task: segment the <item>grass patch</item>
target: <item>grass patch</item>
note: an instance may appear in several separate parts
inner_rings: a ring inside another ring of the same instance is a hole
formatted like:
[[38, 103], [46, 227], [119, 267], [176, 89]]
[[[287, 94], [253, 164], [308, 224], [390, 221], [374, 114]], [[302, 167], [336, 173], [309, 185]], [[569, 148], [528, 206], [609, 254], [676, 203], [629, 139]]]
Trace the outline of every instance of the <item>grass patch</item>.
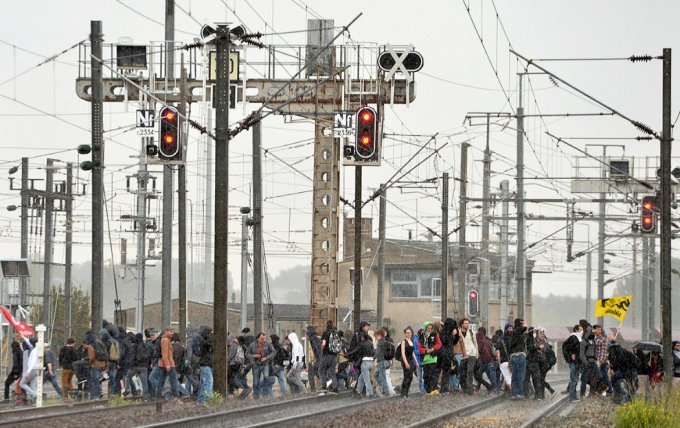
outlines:
[[207, 400], [203, 405], [206, 407], [211, 408], [216, 408], [222, 406], [224, 402], [224, 396], [221, 394], [217, 392], [212, 392], [210, 393], [203, 393], [208, 397]]
[[613, 422], [617, 428], [671, 428], [680, 426], [680, 389], [675, 389], [669, 392], [664, 385], [659, 385], [660, 388], [664, 388], [659, 399], [653, 400], [645, 401], [643, 397], [636, 397], [630, 402], [617, 407], [613, 415]]

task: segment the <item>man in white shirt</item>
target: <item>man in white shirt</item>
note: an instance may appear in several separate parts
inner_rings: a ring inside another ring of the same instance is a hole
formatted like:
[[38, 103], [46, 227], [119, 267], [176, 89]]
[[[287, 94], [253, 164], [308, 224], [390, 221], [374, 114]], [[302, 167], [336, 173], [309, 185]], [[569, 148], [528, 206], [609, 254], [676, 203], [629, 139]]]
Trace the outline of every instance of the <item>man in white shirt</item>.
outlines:
[[466, 365], [465, 376], [466, 381], [465, 384], [465, 392], [468, 394], [472, 394], [474, 389], [473, 387], [475, 368], [478, 355], [478, 347], [475, 333], [469, 328], [470, 322], [468, 318], [463, 318], [460, 323], [460, 332], [464, 345], [463, 361]]

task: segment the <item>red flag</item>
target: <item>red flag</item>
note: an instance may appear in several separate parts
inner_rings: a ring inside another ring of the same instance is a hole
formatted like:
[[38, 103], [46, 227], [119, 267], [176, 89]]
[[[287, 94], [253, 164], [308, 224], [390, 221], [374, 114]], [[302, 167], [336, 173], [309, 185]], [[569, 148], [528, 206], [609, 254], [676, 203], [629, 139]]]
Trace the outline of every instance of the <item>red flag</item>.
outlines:
[[5, 317], [12, 325], [17, 331], [19, 333], [23, 336], [24, 335], [32, 335], [36, 332], [29, 327], [26, 323], [17, 321], [11, 314], [11, 313], [4, 308], [0, 306], [0, 310], [1, 310]]

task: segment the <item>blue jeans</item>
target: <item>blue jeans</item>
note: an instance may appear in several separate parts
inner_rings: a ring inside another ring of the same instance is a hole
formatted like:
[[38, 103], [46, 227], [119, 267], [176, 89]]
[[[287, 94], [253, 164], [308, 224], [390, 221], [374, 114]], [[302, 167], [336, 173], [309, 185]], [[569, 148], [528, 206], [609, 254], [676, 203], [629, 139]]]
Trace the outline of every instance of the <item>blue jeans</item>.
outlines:
[[382, 391], [383, 395], [388, 395], [389, 391], [388, 390], [386, 375], [386, 371], [390, 366], [389, 361], [382, 360], [378, 362], [374, 376], [377, 384], [381, 386]]
[[108, 369], [109, 379], [108, 383], [112, 395], [119, 395], [121, 391], [120, 390], [120, 385], [117, 379], [117, 362], [108, 362]]
[[365, 385], [366, 391], [366, 397], [369, 397], [373, 395], [372, 385], [370, 378], [370, 372], [373, 366], [373, 360], [361, 360], [361, 372], [356, 385], [355, 392], [360, 393]]
[[208, 366], [199, 366], [200, 376], [200, 384], [198, 392], [198, 397], [197, 401], [200, 405], [208, 401], [208, 394], [212, 393], [213, 387], [213, 377], [212, 368]]
[[54, 376], [50, 376], [45, 370], [43, 377], [43, 384], [48, 381], [52, 384], [55, 390], [61, 398], [62, 395], [62, 391], [57, 381], [56, 375]]
[[37, 395], [36, 388], [37, 390], [37, 379], [39, 372], [37, 369], [33, 369], [21, 378], [20, 387], [29, 395], [35, 398]]
[[581, 370], [580, 369], [580, 365], [577, 361], [573, 361], [569, 363], [569, 381], [568, 388], [569, 396], [571, 400], [575, 400], [577, 397], [576, 392], [576, 388]]
[[627, 370], [619, 370], [615, 371], [611, 379], [612, 387], [616, 398], [617, 397], [621, 397], [625, 403], [631, 400], [631, 396], [629, 392], [629, 386], [631, 389], [635, 387], [631, 385], [625, 385], [622, 389], [621, 381], [628, 381], [638, 375], [635, 369], [629, 371]]
[[127, 370], [125, 377], [125, 381], [126, 389], [132, 390], [134, 387], [134, 383], [132, 379], [136, 374], [139, 378], [142, 389], [141, 393], [144, 399], [149, 399], [149, 388], [148, 390], [149, 383], [147, 377], [147, 367], [134, 367]]
[[416, 375], [418, 379], [419, 390], [421, 394], [425, 394], [426, 391], [425, 391], [423, 375], [423, 370], [422, 365], [418, 365], [418, 367], [416, 371]]
[[600, 378], [601, 382], [603, 382], [605, 386], [606, 385], [608, 390], [612, 390], [612, 384], [609, 377], [609, 364], [610, 363], [606, 362], [599, 366]]
[[451, 374], [449, 378], [449, 389], [453, 391], [460, 391], [460, 368], [462, 360], [462, 354], [454, 354], [454, 358], [457, 364], [458, 370], [456, 374]]
[[253, 396], [255, 400], [259, 399], [261, 396], [265, 396], [267, 392], [265, 386], [265, 381], [268, 376], [269, 378], [269, 365], [267, 364], [262, 365], [258, 364], [252, 366], [253, 380]]
[[149, 387], [149, 392], [152, 397], [156, 397], [158, 395], [157, 393], [158, 385], [162, 376], [163, 376], [164, 369], [162, 369], [155, 364], [153, 368], [149, 374], [148, 379]]
[[526, 372], [526, 355], [523, 353], [518, 353], [516, 354], [512, 354], [510, 358], [512, 369], [512, 377], [511, 381], [512, 395], [515, 397], [524, 397], [524, 383]]
[[90, 388], [90, 393], [91, 399], [98, 399], [103, 396], [100, 381], [103, 372], [103, 368], [90, 368], [90, 376], [89, 380]]
[[281, 391], [283, 397], [287, 396], [289, 392], [288, 391], [286, 378], [284, 369], [280, 366], [274, 366], [273, 369], [273, 374], [277, 377]]
[[177, 376], [176, 368], [172, 367], [168, 372], [165, 368], [157, 367], [153, 368], [150, 378], [150, 382], [153, 387], [154, 395], [158, 398], [163, 398], [163, 391], [166, 379], [170, 378], [171, 393], [173, 397], [179, 397], [179, 382]]
[[496, 391], [498, 390], [497, 373], [497, 364], [493, 362], [489, 363], [483, 364], [480, 367], [480, 374], [486, 374], [488, 378], [491, 385], [491, 390]]

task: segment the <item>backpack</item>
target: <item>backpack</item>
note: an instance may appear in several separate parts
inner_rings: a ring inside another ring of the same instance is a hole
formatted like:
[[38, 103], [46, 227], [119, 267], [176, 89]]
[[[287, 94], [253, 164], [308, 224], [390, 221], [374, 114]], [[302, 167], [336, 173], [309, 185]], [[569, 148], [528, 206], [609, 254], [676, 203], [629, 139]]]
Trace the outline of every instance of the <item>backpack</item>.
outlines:
[[117, 362], [119, 361], [121, 356], [120, 347], [120, 343], [114, 339], [111, 339], [111, 342], [109, 346], [108, 353], [108, 360], [113, 362]]
[[198, 365], [200, 360], [201, 354], [200, 347], [202, 339], [200, 336], [196, 336], [191, 339], [191, 352], [192, 350], [191, 363], [193, 365]]
[[332, 354], [338, 354], [341, 352], [342, 348], [342, 342], [337, 332], [337, 331], [334, 330], [330, 332], [328, 347], [328, 351]]
[[384, 345], [384, 353], [383, 355], [385, 360], [390, 361], [394, 359], [395, 357], [396, 352], [394, 343], [392, 341], [384, 340], [385, 344]]
[[578, 358], [579, 351], [575, 348], [577, 348], [579, 344], [578, 337], [570, 335], [568, 339], [563, 343], [562, 347], [563, 357], [567, 363], [572, 363], [571, 354], [577, 354], [577, 362]]
[[93, 346], [94, 346], [95, 352], [95, 359], [101, 361], [108, 361], [108, 356], [109, 358], [108, 352], [105, 345], [102, 341], [98, 340], [96, 340]]
[[397, 361], [402, 361], [402, 351], [401, 353], [402, 346], [401, 348], [402, 342], [400, 342], [395, 349], [395, 354], [394, 359]]
[[149, 350], [146, 344], [147, 343], [142, 342], [137, 345], [136, 354], [136, 361], [139, 363], [148, 363], [149, 359]]
[[245, 354], [242, 346], [238, 345], [235, 358], [234, 359], [237, 364], [242, 365], [245, 363]]
[[556, 355], [554, 350], [551, 346], [545, 353], [545, 366], [548, 370], [554, 366], [557, 362], [557, 360]]

